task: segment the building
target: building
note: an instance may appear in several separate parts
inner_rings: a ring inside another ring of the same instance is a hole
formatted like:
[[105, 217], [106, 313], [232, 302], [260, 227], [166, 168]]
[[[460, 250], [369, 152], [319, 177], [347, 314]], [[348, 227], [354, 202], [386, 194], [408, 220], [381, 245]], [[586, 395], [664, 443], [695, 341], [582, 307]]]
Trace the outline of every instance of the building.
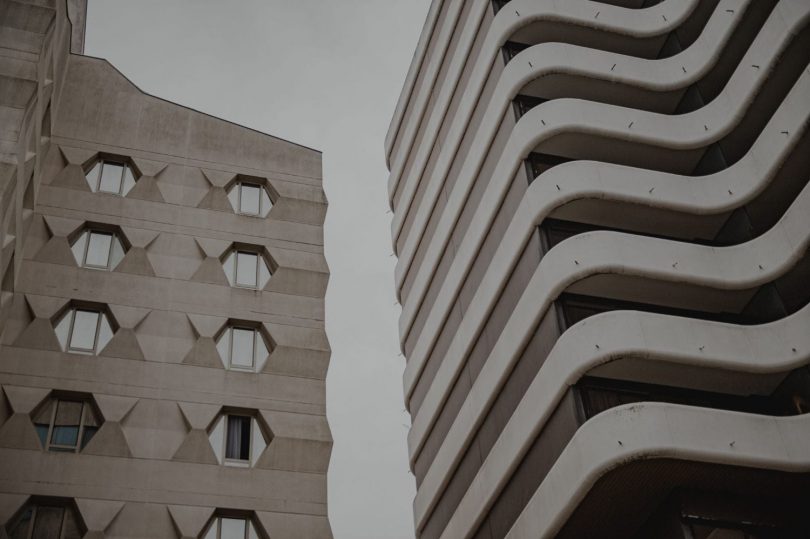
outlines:
[[433, 1], [385, 142], [397, 264], [395, 279], [402, 310], [400, 323], [406, 402], [412, 418], [408, 449], [418, 488], [413, 508], [420, 538], [749, 538], [810, 536], [810, 415], [810, 286], [810, 187], [810, 135], [806, 132], [810, 113], [810, 4], [805, 0], [511, 0]]
[[2, 318], [0, 348], [0, 537], [45, 539], [102, 538], [331, 538], [326, 509], [326, 475], [332, 438], [326, 421], [324, 379], [331, 352], [324, 331], [324, 295], [329, 275], [323, 254], [323, 222], [327, 206], [321, 185], [321, 153], [145, 94], [104, 60], [82, 56], [85, 13], [84, 0], [0, 1], [0, 274], [2, 278]]

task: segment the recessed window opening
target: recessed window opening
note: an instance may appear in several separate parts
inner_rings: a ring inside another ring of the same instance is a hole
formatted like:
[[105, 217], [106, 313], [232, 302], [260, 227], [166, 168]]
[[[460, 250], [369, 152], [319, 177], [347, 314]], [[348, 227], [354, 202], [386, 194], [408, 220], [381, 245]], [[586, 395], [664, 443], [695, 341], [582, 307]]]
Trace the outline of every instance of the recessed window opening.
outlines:
[[250, 518], [244, 518], [216, 516], [202, 537], [204, 539], [260, 539], [260, 536]]
[[228, 253], [223, 262], [223, 267], [229, 282], [232, 286], [247, 288], [262, 289], [267, 283], [271, 275], [269, 267], [266, 260], [259, 252], [255, 251], [234, 249]]
[[34, 418], [34, 422], [37, 433], [44, 449], [56, 452], [79, 452], [85, 447], [99, 429], [100, 422], [94, 409], [89, 401], [73, 399], [50, 399]]
[[246, 467], [252, 466], [267, 446], [267, 441], [255, 416], [242, 413], [227, 413], [221, 415], [216, 421], [209, 435], [209, 439], [211, 443], [218, 461], [222, 464], [229, 466]]
[[85, 534], [81, 524], [73, 509], [65, 504], [53, 503], [42, 503], [25, 507], [20, 515], [7, 530], [11, 539], [80, 539]]
[[272, 202], [267, 190], [262, 184], [243, 181], [237, 181], [230, 189], [228, 193], [228, 197], [233, 207], [236, 212], [245, 215], [262, 217], [266, 217], [272, 207]]
[[124, 246], [116, 234], [107, 231], [94, 229], [86, 229], [80, 234], [71, 247], [74, 256], [80, 266], [93, 269], [108, 270], [114, 269], [123, 258], [125, 253]]
[[57, 338], [64, 351], [85, 354], [94, 354], [103, 349], [112, 338], [114, 332], [106, 314], [101, 311], [81, 308], [70, 308], [57, 323], [55, 327]]
[[86, 179], [92, 191], [124, 196], [135, 186], [135, 175], [130, 165], [124, 162], [116, 161], [107, 159], [103, 159], [96, 162], [87, 174]]
[[233, 369], [254, 371], [259, 363], [268, 356], [269, 351], [261, 332], [256, 328], [232, 326], [225, 329], [217, 343], [217, 348], [227, 367]]

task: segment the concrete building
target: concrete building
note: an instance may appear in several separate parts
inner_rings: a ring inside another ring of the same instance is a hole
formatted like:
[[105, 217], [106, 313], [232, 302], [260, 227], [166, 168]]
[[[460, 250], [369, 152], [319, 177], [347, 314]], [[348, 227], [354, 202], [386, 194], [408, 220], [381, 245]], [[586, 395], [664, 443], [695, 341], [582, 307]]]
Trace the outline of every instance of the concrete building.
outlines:
[[398, 294], [403, 308], [400, 323], [406, 402], [413, 419], [408, 448], [418, 490], [413, 504], [419, 538], [794, 538], [810, 536], [810, 306], [810, 186], [810, 68], [810, 3], [805, 0], [433, 0], [386, 140]]
[[326, 475], [332, 441], [325, 414], [325, 378], [330, 352], [324, 329], [324, 295], [329, 275], [323, 252], [323, 222], [327, 206], [321, 184], [321, 153], [146, 95], [104, 60], [82, 56], [85, 13], [84, 0], [1, 0], [0, 11], [0, 273], [2, 277], [0, 356], [0, 537], [46, 539], [101, 538], [331, 538], [326, 509]]

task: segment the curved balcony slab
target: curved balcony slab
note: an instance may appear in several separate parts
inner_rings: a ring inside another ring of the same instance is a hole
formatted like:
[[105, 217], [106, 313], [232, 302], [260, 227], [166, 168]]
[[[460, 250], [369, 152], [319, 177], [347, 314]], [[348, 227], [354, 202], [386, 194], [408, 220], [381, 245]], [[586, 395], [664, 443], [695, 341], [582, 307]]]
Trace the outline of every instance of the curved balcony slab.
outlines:
[[[445, 0], [450, 3], [447, 8], [447, 21], [439, 31], [437, 47], [428, 63], [421, 66], [425, 69], [425, 82], [409, 96], [402, 110], [398, 115], [396, 108], [393, 120], [397, 120], [397, 131], [389, 131], [386, 141], [391, 140], [390, 150], [386, 146], [386, 157], [392, 171], [397, 170], [400, 175], [416, 139], [432, 94], [435, 90], [439, 73], [454, 33], [461, 32], [458, 49], [464, 54], [456, 54], [450, 59], [449, 78], [457, 80], [463, 67], [479, 26], [483, 20], [486, 9], [491, 9], [490, 0], [465, 0], [473, 4], [466, 26], [461, 29], [456, 28], [464, 4], [464, 0]], [[393, 205], [393, 196], [396, 186], [391, 187], [391, 181], [389, 177], [391, 201]], [[406, 120], [404, 114], [409, 104], [413, 109]], [[414, 83], [419, 73], [414, 72]], [[395, 143], [399, 141], [394, 152]]]
[[[528, 85], [539, 88], [550, 79], [549, 75], [571, 75], [628, 86], [651, 92], [669, 92], [687, 87], [707, 74], [719, 58], [723, 48], [750, 5], [750, 0], [725, 0], [719, 3], [700, 36], [692, 45], [677, 55], [659, 60], [651, 60], [561, 43], [546, 43], [534, 46], [522, 52], [506, 65], [471, 146], [478, 148], [490, 148], [503, 117], [516, 95]], [[397, 261], [397, 283], [399, 287], [410, 269], [424, 235], [428, 220], [451, 167], [455, 159], [469, 119], [459, 114], [453, 120], [454, 124], [442, 146], [435, 171], [430, 176], [423, 203], [418, 206], [412, 231], [407, 238]], [[395, 213], [392, 223], [395, 246], [409, 212], [415, 210], [409, 207]], [[475, 172], [480, 168], [489, 152], [483, 151], [473, 158]], [[425, 172], [423, 166], [414, 177], [415, 190]], [[615, 102], [620, 105], [633, 106], [632, 102]], [[427, 164], [427, 157], [416, 162]]]
[[[692, 375], [705, 371], [763, 374], [780, 373], [810, 364], [810, 334], [805, 330], [810, 324], [810, 305], [785, 319], [757, 326], [742, 326], [634, 311], [615, 311], [601, 314], [585, 320], [572, 327], [561, 336], [524, 395], [458, 507], [459, 518], [472, 513], [483, 514], [496, 498], [570, 386], [596, 368], [624, 358], [632, 358], [644, 362], [652, 370], [659, 366], [674, 366]], [[477, 427], [476, 415], [465, 410], [446, 436], [451, 442], [441, 448], [434, 461], [436, 468], [449, 469], [455, 465], [460, 445], [468, 443]], [[422, 488], [434, 490], [435, 486], [426, 479]]]
[[[633, 143], [672, 150], [687, 150], [701, 148], [723, 137], [741, 121], [754, 97], [779, 59], [779, 52], [791, 42], [795, 33], [806, 25], [810, 7], [799, 0], [785, 0], [779, 4], [737, 68], [721, 94], [701, 109], [685, 114], [673, 116], [572, 99], [559, 99], [544, 103], [531, 110], [518, 121], [503, 151], [470, 227], [462, 242], [476, 242], [476, 252], [494, 218], [517, 168], [530, 151], [560, 135], [595, 136], [624, 143]], [[450, 238], [453, 228], [465, 205], [477, 173], [479, 161], [467, 161], [454, 188], [414, 280], [412, 291], [404, 304], [400, 322], [401, 343], [405, 341]], [[465, 275], [473, 259], [461, 261], [457, 256], [452, 265], [461, 264]], [[398, 288], [402, 285], [405, 276], [398, 265], [395, 275]], [[486, 153], [486, 146], [471, 148], [473, 154]], [[461, 282], [445, 281], [459, 287]], [[463, 243], [458, 251], [466, 249]]]
[[[552, 537], [599, 478], [622, 465], [642, 459], [674, 459], [792, 473], [807, 473], [810, 469], [810, 415], [787, 417], [773, 417], [664, 404], [649, 404], [617, 407], [595, 417], [579, 429], [507, 535], [507, 539], [538, 538]], [[468, 537], [462, 531], [449, 526], [441, 537]]]
[[415, 50], [400, 94], [397, 101], [384, 141], [386, 165], [390, 168], [391, 153], [406, 110], [415, 88], [416, 80], [423, 65], [426, 56], [428, 45], [435, 30], [436, 25], [445, 0], [433, 0], [430, 4], [426, 19]]
[[[542, 316], [557, 296], [572, 284], [594, 275], [607, 274], [642, 277], [681, 284], [693, 284], [722, 290], [751, 288], [772, 280], [788, 271], [805, 253], [810, 243], [810, 185], [808, 185], [777, 224], [764, 234], [744, 244], [719, 248], [621, 233], [600, 231], [583, 234], [564, 241], [549, 251], [540, 263], [476, 380], [429, 470], [417, 494], [414, 505], [418, 523], [428, 514], [448, 480], [452, 469], [497, 395]], [[414, 420], [414, 430], [421, 427], [419, 414]]]
[[[810, 77], [805, 77], [803, 82], [795, 87], [746, 156], [729, 168], [706, 177], [686, 177], [619, 166], [606, 166], [584, 161], [568, 163], [547, 172], [529, 187], [471, 303], [471, 307], [462, 323], [431, 385], [409, 435], [410, 454], [415, 459], [474, 341], [484, 324], [533, 230], [557, 209], [572, 201], [588, 198], [620, 201], [701, 215], [725, 212], [742, 205], [754, 198], [768, 185], [789, 153], [803, 135], [810, 120]], [[418, 375], [416, 361], [426, 361], [432, 343], [422, 340], [414, 350], [405, 372], [406, 388], [414, 388]], [[429, 318], [427, 325], [439, 323]], [[803, 106], [805, 114], [796, 114]]]
[[[410, 356], [404, 375], [406, 396], [410, 396], [447, 313], [454, 300], [473, 261], [523, 155], [545, 140], [563, 132], [602, 133], [620, 139], [683, 148], [698, 147], [720, 137], [734, 126], [745, 111], [740, 109], [752, 99], [758, 85], [762, 83], [761, 69], [756, 69], [744, 61], [735, 73], [737, 86], [733, 94], [725, 93], [697, 112], [674, 117], [577, 100], [559, 99], [536, 107], [523, 116], [514, 129], [477, 212], [452, 263], [442, 288], [431, 309], [425, 327]], [[783, 103], [765, 129], [774, 140], [762, 140], [761, 145], [780, 144], [793, 133], [786, 125], [796, 128], [795, 111], [806, 109], [809, 73], [803, 72], [785, 101], [800, 97], [799, 103], [787, 114]], [[419, 308], [417, 297], [424, 297], [434, 267], [440, 256], [441, 239], [435, 235], [414, 286], [415, 296], [404, 306], [400, 321], [401, 338], [403, 342]], [[736, 184], [734, 177], [721, 172], [702, 178], [678, 177], [677, 183], [661, 186], [668, 195], [695, 201], [698, 208], [702, 204], [689, 191], [697, 180], [702, 183], [713, 183], [707, 190], [726, 192], [726, 201], [735, 194], [728, 184], [720, 185], [714, 180], [715, 176]], [[598, 174], [586, 174], [592, 181], [590, 187], [591, 193], [578, 197], [601, 197], [603, 177], [610, 178], [615, 170], [638, 177], [626, 171], [634, 169], [602, 163], [590, 163], [590, 167], [599, 166]], [[576, 163], [568, 163], [550, 170], [529, 186], [529, 193], [551, 176], [558, 180], [550, 185], [562, 193], [564, 184], [559, 181], [570, 176], [557, 176], [557, 169], [574, 172]], [[770, 24], [769, 40], [776, 39], [780, 44], [791, 39], [777, 28], [786, 23], [780, 15]], [[760, 168], [756, 162], [742, 158], [742, 162], [755, 170], [733, 167], [736, 173], [749, 175]], [[654, 184], [655, 189], [643, 204], [658, 205], [662, 193]], [[443, 215], [442, 236], [447, 239], [451, 226], [449, 211]], [[454, 189], [453, 211], [463, 206], [463, 194]], [[788, 19], [801, 26], [810, 14], [810, 6], [804, 6], [803, 17]], [[667, 177], [663, 172], [645, 171], [644, 177], [656, 178]], [[768, 61], [758, 65], [769, 65], [777, 60], [772, 50]], [[625, 123], [629, 117], [637, 118], [630, 127]], [[770, 133], [778, 116], [777, 133]], [[629, 187], [638, 194], [639, 183]], [[539, 200], [537, 205], [544, 205], [547, 201]]]
[[[492, 64], [502, 45], [521, 28], [540, 21], [557, 22], [584, 26], [627, 37], [642, 38], [663, 35], [680, 26], [698, 5], [697, 0], [682, 2], [668, 0], [650, 8], [633, 10], [587, 0], [571, 0], [561, 3], [550, 0], [513, 0], [509, 5], [509, 9], [502, 9], [495, 17], [486, 37], [482, 50], [482, 57], [476, 59], [475, 70], [471, 76], [468, 97], [459, 109], [459, 116], [469, 118], [482, 90]], [[404, 105], [401, 113], [395, 115], [391, 126], [397, 131], [386, 136], [386, 154], [391, 172], [389, 179], [389, 196], [392, 201], [404, 168], [405, 157], [411, 150], [417, 127], [423, 115], [427, 97], [423, 97], [420, 101], [421, 106], [407, 126], [408, 133], [403, 133], [405, 146], [409, 151], [400, 150], [396, 159], [391, 158], [394, 142], [398, 137], [398, 131], [403, 129], [402, 120]], [[438, 124], [444, 116], [455, 88], [455, 84], [443, 86], [443, 92], [437, 101], [440, 114], [432, 115], [427, 131], [434, 139], [438, 131]], [[402, 199], [407, 201], [404, 207], [397, 207], [395, 214], [405, 213], [412, 200], [415, 189], [414, 185]], [[458, 81], [460, 71], [467, 59], [466, 53], [456, 60], [452, 80]], [[434, 141], [422, 146], [428, 149], [434, 145]], [[413, 84], [406, 81], [406, 88], [413, 88]], [[408, 100], [414, 99], [409, 90]], [[464, 36], [470, 41], [475, 36]]]

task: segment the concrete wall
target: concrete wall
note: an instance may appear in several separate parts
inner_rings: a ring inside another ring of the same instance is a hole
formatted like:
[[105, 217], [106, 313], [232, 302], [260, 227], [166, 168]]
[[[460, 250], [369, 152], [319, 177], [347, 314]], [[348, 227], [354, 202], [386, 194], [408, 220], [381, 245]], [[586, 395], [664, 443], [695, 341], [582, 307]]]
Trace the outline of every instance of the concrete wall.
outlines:
[[[0, 525], [11, 526], [22, 507], [58, 497], [70, 504], [90, 537], [198, 537], [213, 515], [225, 511], [250, 518], [264, 538], [331, 537], [326, 508], [326, 476], [332, 441], [325, 414], [325, 378], [330, 352], [324, 328], [324, 298], [329, 272], [323, 254], [323, 225], [327, 204], [321, 185], [321, 153], [144, 94], [106, 61], [68, 53], [82, 51], [84, 5], [58, 1], [49, 6], [6, 2], [5, 34], [32, 50], [0, 63], [10, 74], [2, 97], [19, 108], [18, 144], [3, 143], [3, 279], [0, 373], [3, 407], [0, 416]], [[44, 451], [31, 422], [48, 400], [54, 396], [81, 398], [91, 403], [104, 423], [90, 443], [76, 454]], [[231, 411], [254, 416], [268, 444], [250, 467], [220, 465], [208, 437], [218, 415]], [[91, 356], [63, 351], [53, 330], [57, 320], [69, 305], [103, 306], [116, 334], [104, 348]], [[270, 353], [254, 373], [225, 369], [214, 345], [221, 331], [234, 321], [260, 329]], [[69, 248], [86, 225], [115, 230], [127, 248], [124, 258], [111, 272], [79, 267]], [[267, 260], [273, 275], [261, 290], [230, 287], [220, 260], [234, 246], [255, 248]], [[91, 191], [84, 175], [99, 158], [125, 159], [138, 175], [134, 188], [124, 197]], [[238, 215], [227, 200], [227, 189], [240, 179], [264, 185], [274, 203], [266, 218]], [[67, 8], [77, 25], [68, 24]]]
[[[808, 361], [796, 332], [807, 316], [808, 292], [798, 282], [807, 275], [807, 234], [800, 231], [808, 192], [807, 131], [807, 6], [797, 1], [546, 2], [527, 0], [458, 3], [434, 1], [386, 140], [397, 265], [395, 284], [403, 305], [399, 331], [407, 363], [404, 378], [406, 403], [413, 419], [408, 448], [419, 487], [413, 507], [419, 537], [545, 537], [605, 533], [624, 538], [686, 518], [649, 502], [643, 515], [598, 524], [589, 517], [608, 518], [609, 494], [596, 480], [616, 485], [620, 477], [579, 458], [580, 439], [590, 438], [596, 419], [582, 416], [578, 384], [585, 375], [681, 390], [707, 424], [721, 415], [707, 405], [733, 413], [754, 412], [750, 426], [772, 414], [801, 415], [808, 407], [784, 404], [785, 390], [799, 403], [810, 397], [805, 377]], [[757, 450], [783, 455], [760, 463], [759, 476], [790, 489], [804, 481], [808, 465], [782, 457], [793, 450], [743, 431], [746, 419], [731, 417], [723, 436], [756, 438]], [[683, 442], [660, 438], [657, 445], [679, 463], [658, 465], [653, 484], [712, 490], [684, 470], [702, 466], [710, 452], [705, 447], [690, 454], [684, 447], [702, 440], [689, 434]], [[575, 295], [596, 306], [576, 325], [565, 322], [566, 299]], [[733, 329], [756, 341], [757, 358], [727, 341], [725, 331]], [[793, 225], [800, 227], [782, 250], [769, 243]], [[562, 481], [569, 490], [552, 511], [538, 509], [559, 491]], [[712, 462], [739, 464], [733, 443]], [[807, 526], [798, 513], [780, 518], [794, 532]], [[751, 396], [756, 408], [735, 408], [728, 396]], [[776, 334], [792, 342], [789, 351], [769, 345]], [[744, 522], [747, 509], [742, 504], [729, 513]], [[526, 161], [546, 163], [528, 176]], [[514, 101], [533, 103], [515, 115]], [[746, 491], [740, 480], [727, 488]]]

